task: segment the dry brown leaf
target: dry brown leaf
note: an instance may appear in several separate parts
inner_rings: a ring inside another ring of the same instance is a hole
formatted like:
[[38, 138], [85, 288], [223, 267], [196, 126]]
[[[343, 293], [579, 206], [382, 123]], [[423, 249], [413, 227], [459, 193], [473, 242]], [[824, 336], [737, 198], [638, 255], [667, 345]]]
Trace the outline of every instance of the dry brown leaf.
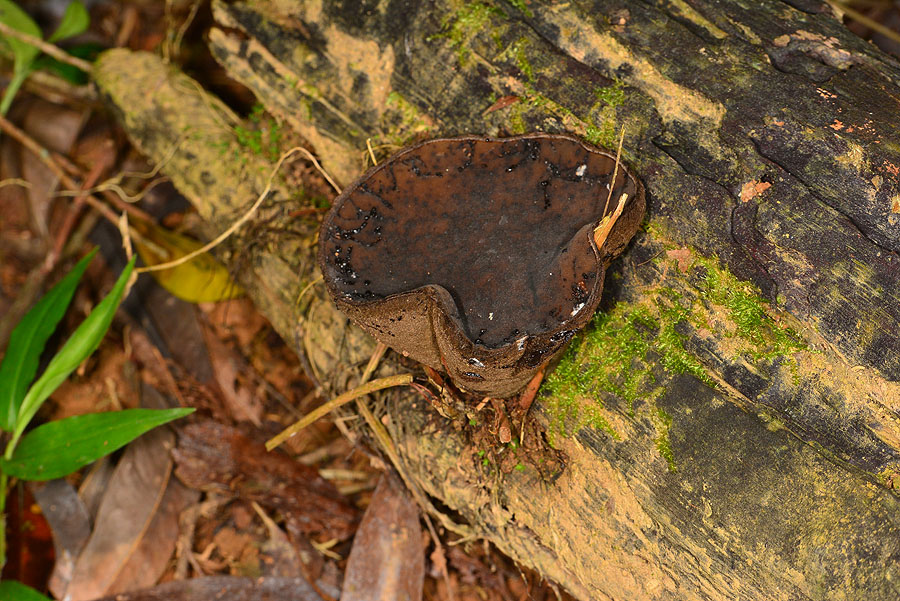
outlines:
[[671, 249], [666, 251], [666, 255], [669, 259], [677, 262], [679, 271], [686, 272], [690, 267], [693, 261], [693, 255], [689, 248], [680, 248], [676, 249]]
[[64, 381], [53, 395], [55, 409], [52, 419], [61, 419], [72, 416], [112, 409], [133, 408], [139, 406], [139, 397], [136, 385], [129, 376], [131, 369], [130, 362], [121, 347], [113, 345], [104, 345], [99, 351], [96, 360], [92, 360], [91, 365], [96, 366], [83, 377], [74, 377]]
[[52, 530], [56, 560], [48, 585], [49, 590], [58, 598], [62, 597], [72, 577], [76, 559], [91, 533], [91, 516], [75, 488], [64, 479], [59, 479], [48, 482], [42, 486], [38, 485], [33, 486], [33, 494]]
[[165, 583], [150, 589], [114, 595], [101, 598], [95, 601], [209, 601], [213, 600], [246, 601], [322, 601], [322, 599], [303, 578], [241, 578], [226, 576], [213, 576]]
[[65, 596], [72, 601], [93, 599], [107, 593], [129, 561], [157, 512], [167, 487], [172, 467], [169, 451], [174, 444], [174, 434], [167, 428], [158, 428], [145, 434], [130, 444], [116, 468], [99, 508], [93, 533], [77, 561], [71, 582]]
[[258, 504], [254, 503], [254, 508], [266, 527], [269, 537], [260, 547], [262, 554], [262, 573], [268, 576], [291, 578], [305, 577], [302, 563], [295, 548], [290, 542], [287, 536], [267, 514], [260, 508]]
[[159, 286], [150, 286], [146, 291], [142, 291], [142, 305], [149, 312], [155, 329], [164, 343], [163, 353], [172, 358], [175, 364], [189, 374], [198, 382], [205, 385], [211, 384], [215, 378], [204, 339], [203, 329], [198, 319], [196, 306], [172, 296]]
[[145, 533], [120, 571], [117, 578], [106, 591], [111, 594], [133, 590], [154, 585], [165, 571], [175, 548], [179, 534], [179, 517], [184, 510], [199, 500], [199, 493], [187, 487], [176, 479], [171, 478], [157, 510]]
[[172, 452], [177, 463], [176, 474], [186, 485], [200, 489], [232, 489], [235, 495], [244, 499], [254, 501], [267, 510], [278, 510], [285, 519], [289, 532], [298, 531], [306, 534], [321, 533], [342, 540], [352, 535], [356, 521], [356, 512], [338, 492], [334, 485], [322, 478], [315, 469], [301, 464], [279, 451], [268, 453], [263, 444], [250, 439], [235, 428], [209, 420], [187, 425], [179, 431], [178, 447]]
[[[22, 128], [45, 148], [63, 154], [69, 154], [87, 115], [86, 111], [69, 109], [40, 99], [33, 99], [28, 106], [22, 122]], [[22, 148], [20, 155], [21, 176], [32, 184], [27, 192], [35, 226], [41, 234], [47, 234], [51, 206], [59, 180], [42, 161], [31, 152]]]
[[240, 365], [242, 361], [231, 348], [227, 346], [214, 334], [204, 328], [204, 335], [210, 361], [213, 367], [213, 373], [223, 398], [224, 403], [231, 417], [236, 421], [249, 421], [255, 425], [260, 427], [263, 408], [261, 401], [252, 394], [251, 390], [241, 385], [238, 378]]
[[382, 476], [357, 532], [349, 558], [341, 597], [342, 601], [418, 601], [422, 599], [424, 578], [424, 557], [418, 505], [408, 496], [400, 481], [389, 472]]

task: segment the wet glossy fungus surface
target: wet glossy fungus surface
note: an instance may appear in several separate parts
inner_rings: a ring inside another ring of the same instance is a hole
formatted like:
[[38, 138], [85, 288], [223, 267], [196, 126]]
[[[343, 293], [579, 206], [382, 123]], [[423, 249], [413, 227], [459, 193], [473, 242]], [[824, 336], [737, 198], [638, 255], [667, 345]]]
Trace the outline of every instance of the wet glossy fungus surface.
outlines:
[[[549, 346], [560, 347], [595, 309], [608, 256], [619, 253], [636, 228], [644, 209], [640, 185], [620, 167], [608, 213], [623, 192], [640, 203], [640, 211], [630, 213], [627, 236], [615, 231], [609, 240], [618, 248], [597, 250], [592, 241], [593, 228], [603, 216], [612, 180], [614, 158], [571, 137], [540, 134], [499, 140], [470, 137], [435, 140], [407, 149], [369, 172], [337, 199], [320, 232], [320, 262], [330, 291], [342, 308], [377, 307], [380, 301], [420, 290], [430, 305], [441, 305], [447, 317], [476, 348], [488, 350], [517, 345], [520, 352], [529, 338], [546, 334]], [[382, 314], [371, 324], [354, 309], [350, 315], [377, 335], [403, 317], [402, 312], [386, 322]], [[477, 368], [484, 360], [469, 356], [469, 364]], [[547, 347], [531, 363], [547, 359]], [[474, 369], [465, 376], [477, 381], [478, 370]], [[421, 336], [440, 335], [441, 326]], [[447, 366], [446, 352], [439, 351], [441, 362]]]
[[[599, 220], [606, 203], [612, 174], [609, 158], [570, 140], [519, 139], [512, 142], [457, 140], [428, 144], [388, 162], [351, 191], [332, 221], [328, 239], [333, 248], [330, 267], [339, 291], [355, 300], [374, 300], [434, 283], [445, 288], [456, 302], [464, 330], [473, 341], [492, 348], [509, 343], [525, 335], [549, 331], [583, 307], [596, 277], [596, 261], [586, 239], [574, 240], [576, 233]], [[614, 199], [624, 190], [614, 190]]]

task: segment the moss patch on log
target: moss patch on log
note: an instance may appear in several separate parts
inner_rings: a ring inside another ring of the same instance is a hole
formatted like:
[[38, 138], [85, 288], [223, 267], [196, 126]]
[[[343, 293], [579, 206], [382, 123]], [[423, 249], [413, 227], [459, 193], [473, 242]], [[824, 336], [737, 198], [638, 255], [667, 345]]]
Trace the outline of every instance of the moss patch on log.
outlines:
[[618, 302], [609, 311], [598, 313], [590, 325], [573, 342], [544, 384], [542, 402], [550, 417], [551, 434], [570, 435], [586, 427], [604, 431], [617, 441], [623, 437], [612, 425], [607, 403], [613, 399], [624, 402], [624, 411], [629, 418], [636, 418], [637, 400], [657, 430], [656, 448], [671, 470], [675, 470], [675, 458], [668, 442], [668, 431], [672, 422], [656, 404], [670, 377], [687, 374], [713, 389], [719, 386], [702, 361], [702, 356], [688, 344], [689, 338], [715, 331], [734, 341], [728, 350], [736, 356], [755, 362], [785, 361], [796, 370], [795, 353], [808, 350], [807, 345], [795, 331], [779, 322], [781, 316], [773, 310], [752, 285], [737, 278], [714, 258], [697, 256], [684, 249], [670, 249], [656, 259], [661, 270], [677, 270], [694, 286], [689, 292], [660, 285], [647, 290], [638, 301]]

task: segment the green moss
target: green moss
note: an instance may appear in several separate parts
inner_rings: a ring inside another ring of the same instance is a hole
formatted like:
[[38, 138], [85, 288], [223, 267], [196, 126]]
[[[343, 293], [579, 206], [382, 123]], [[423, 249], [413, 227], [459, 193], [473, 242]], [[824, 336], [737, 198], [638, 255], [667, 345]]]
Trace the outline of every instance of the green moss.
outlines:
[[709, 302], [722, 307], [729, 320], [734, 323], [734, 332], [727, 336], [737, 336], [743, 343], [742, 352], [755, 360], [769, 360], [779, 357], [789, 357], [796, 351], [808, 350], [807, 346], [796, 332], [790, 328], [775, 322], [767, 310], [767, 303], [759, 294], [751, 284], [739, 280], [728, 271], [720, 267], [717, 260], [705, 258], [694, 259], [694, 265], [703, 269], [703, 286], [701, 290], [702, 297]]
[[498, 8], [479, 2], [471, 2], [456, 11], [443, 22], [441, 32], [428, 37], [428, 40], [442, 39], [448, 39], [455, 50], [461, 67], [465, 65], [471, 52], [468, 48], [468, 42], [488, 25], [493, 17], [506, 15]]
[[521, 37], [503, 50], [497, 58], [502, 60], [504, 59], [514, 61], [520, 72], [524, 75], [528, 82], [534, 82], [534, 73], [531, 65], [527, 58], [526, 50], [530, 42], [525, 37]]
[[588, 125], [585, 129], [584, 136], [586, 140], [595, 146], [604, 146], [603, 140], [603, 136], [599, 128], [594, 125]]
[[405, 146], [422, 133], [427, 132], [432, 128], [425, 115], [414, 105], [404, 98], [402, 94], [397, 91], [393, 91], [388, 94], [386, 101], [386, 110], [383, 115], [380, 129], [386, 132], [386, 135], [378, 135], [372, 138], [373, 146], [386, 145], [393, 147]]
[[657, 436], [654, 441], [658, 452], [666, 460], [669, 471], [673, 473], [677, 471], [674, 454], [671, 447], [669, 437], [669, 430], [672, 424], [672, 417], [663, 410], [658, 408], [655, 415], [654, 424], [657, 430]]
[[519, 102], [512, 106], [507, 120], [510, 131], [514, 134], [524, 134], [528, 130], [524, 118], [524, 107], [523, 103]]
[[509, 4], [510, 4], [529, 18], [533, 16], [533, 12], [528, 8], [524, 0], [508, 0]]
[[623, 104], [625, 98], [624, 87], [624, 83], [619, 80], [615, 80], [612, 86], [602, 87], [595, 89], [595, 95], [599, 101], [614, 109], [622, 104]]
[[670, 470], [674, 470], [674, 458], [668, 440], [668, 428], [672, 419], [654, 405], [663, 389], [656, 381], [649, 358], [651, 353], [660, 357], [660, 363], [671, 373], [691, 373], [707, 383], [712, 384], [702, 367], [684, 348], [684, 338], [674, 327], [687, 319], [687, 310], [672, 304], [672, 298], [666, 298], [657, 291], [658, 302], [651, 305], [618, 304], [608, 313], [597, 314], [591, 324], [566, 352], [555, 370], [547, 378], [544, 389], [551, 394], [543, 401], [551, 416], [551, 431], [565, 436], [586, 426], [607, 432], [614, 439], [621, 438], [602, 414], [604, 396], [613, 395], [625, 401], [628, 415], [635, 416], [634, 401], [644, 399], [657, 433], [655, 440], [656, 448], [666, 460]]
[[587, 426], [605, 431], [615, 439], [620, 437], [602, 414], [604, 393], [614, 395], [625, 400], [631, 413], [634, 401], [643, 396], [653, 395], [654, 377], [645, 359], [651, 344], [653, 330], [658, 327], [656, 320], [643, 308], [619, 304], [609, 313], [597, 315], [588, 329], [573, 342], [554, 371], [546, 378], [545, 387], [551, 394], [544, 405], [551, 411], [554, 430], [565, 435]]
[[599, 127], [591, 123], [585, 127], [584, 135], [585, 139], [595, 146], [609, 148], [615, 148], [617, 141], [615, 130], [614, 122], [605, 122]]
[[[671, 278], [671, 286], [643, 290], [639, 303], [620, 302], [607, 313], [597, 313], [590, 325], [575, 339], [555, 369], [545, 380], [543, 404], [551, 418], [551, 430], [566, 435], [587, 426], [606, 431], [615, 439], [618, 435], [604, 416], [604, 405], [614, 399], [622, 400], [628, 416], [649, 418], [658, 432], [653, 442], [674, 472], [674, 459], [668, 440], [668, 429], [672, 420], [656, 407], [656, 401], [663, 392], [666, 381], [657, 365], [668, 375], [689, 374], [712, 388], [717, 386], [696, 354], [690, 351], [686, 342], [699, 330], [725, 332], [724, 339], [732, 338], [738, 343], [735, 347], [724, 341], [721, 353], [735, 352], [755, 362], [784, 358], [796, 369], [795, 352], [809, 349], [796, 333], [773, 318], [766, 302], [752, 285], [738, 279], [713, 258], [695, 258], [686, 262], [683, 253], [676, 259], [660, 253], [660, 271], [679, 274]], [[635, 415], [635, 402], [643, 400], [639, 415]]]
[[239, 145], [247, 149], [254, 154], [265, 157], [272, 162], [277, 161], [280, 155], [283, 133], [280, 125], [271, 117], [265, 117], [265, 108], [260, 104], [255, 104], [247, 118], [249, 126], [238, 125], [233, 130]]
[[655, 343], [655, 349], [660, 357], [660, 361], [667, 371], [673, 374], [690, 374], [711, 387], [715, 387], [715, 383], [709, 376], [700, 362], [686, 350], [684, 344], [687, 336], [677, 331], [677, 327], [689, 321], [692, 315], [691, 311], [680, 304], [681, 296], [673, 291], [666, 289], [658, 289], [658, 294], [655, 301], [659, 312], [661, 325]]
[[617, 143], [616, 128], [616, 110], [625, 100], [624, 82], [616, 80], [611, 86], [599, 88], [594, 91], [597, 101], [590, 111], [590, 122], [586, 129], [585, 137], [594, 145], [609, 148], [615, 148]]
[[422, 113], [412, 104], [408, 101], [397, 91], [393, 91], [388, 95], [387, 102], [387, 106], [398, 111], [401, 118], [400, 127], [405, 130], [423, 130], [429, 128]]

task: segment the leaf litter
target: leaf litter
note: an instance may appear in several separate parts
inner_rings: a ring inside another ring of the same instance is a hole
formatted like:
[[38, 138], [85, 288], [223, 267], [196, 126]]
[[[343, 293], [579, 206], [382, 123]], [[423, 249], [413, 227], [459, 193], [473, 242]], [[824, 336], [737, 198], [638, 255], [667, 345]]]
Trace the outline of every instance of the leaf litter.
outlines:
[[[189, 422], [149, 433], [116, 454], [42, 488], [26, 513], [44, 509], [56, 539], [56, 572], [30, 539], [22, 539], [17, 552], [41, 569], [16, 571], [27, 585], [62, 599], [205, 599], [222, 594], [234, 600], [269, 598], [324, 600], [338, 598], [346, 578], [357, 582], [376, 561], [408, 570], [392, 582], [418, 599], [556, 599], [550, 586], [518, 568], [487, 545], [467, 543], [440, 528], [430, 537], [422, 534], [419, 510], [393, 476], [383, 476], [382, 487], [375, 489], [385, 464], [343, 436], [330, 418], [313, 425], [274, 454], [263, 451], [262, 442], [323, 401], [291, 351], [246, 300], [179, 306], [160, 289], [141, 283], [127, 312], [121, 310], [99, 353], [83, 364], [40, 412], [39, 422], [91, 412], [133, 408], [150, 398], [167, 406], [198, 406], [203, 414]], [[90, 94], [49, 92], [37, 80], [17, 96], [9, 118], [42, 146], [58, 152], [40, 159], [6, 135], [0, 137], [0, 316], [0, 349], [5, 348], [8, 328], [89, 246], [84, 243], [105, 219], [124, 211], [141, 219], [152, 213], [159, 223], [192, 223], [191, 212], [159, 213], [159, 206], [179, 205], [177, 191], [159, 181], [115, 172], [115, 165], [154, 175], [160, 166], [142, 164], [115, 124], [97, 111]], [[175, 3], [167, 15], [151, 4], [116, 10], [102, 1], [92, 8], [92, 17], [105, 25], [91, 34], [113, 36], [110, 43], [151, 50], [165, 38], [165, 23], [185, 26], [184, 46], [201, 47], [202, 26], [189, 29], [189, 6]], [[291, 169], [309, 195], [309, 207], [299, 207], [292, 216], [316, 222], [326, 207], [332, 187], [315, 167], [305, 162]], [[69, 331], [97, 301], [113, 279], [100, 260], [88, 272], [62, 329]], [[218, 86], [245, 108], [251, 103], [246, 91], [228, 81]], [[109, 266], [120, 260], [112, 249], [101, 252]]]

